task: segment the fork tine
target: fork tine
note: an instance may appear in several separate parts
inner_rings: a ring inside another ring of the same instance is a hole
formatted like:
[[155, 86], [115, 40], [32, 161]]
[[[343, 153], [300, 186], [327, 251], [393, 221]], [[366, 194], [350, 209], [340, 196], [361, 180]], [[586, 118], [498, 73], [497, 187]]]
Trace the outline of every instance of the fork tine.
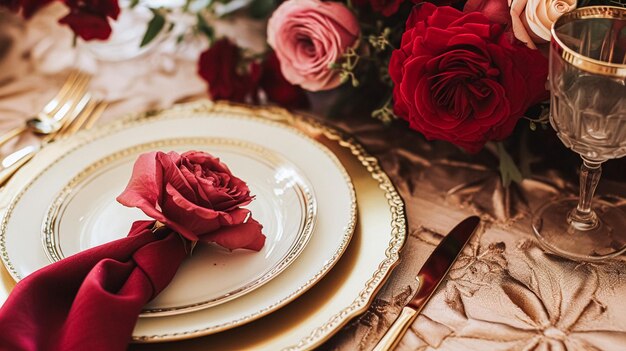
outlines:
[[51, 118], [58, 122], [62, 121], [63, 117], [67, 116], [68, 112], [75, 108], [77, 103], [87, 90], [87, 86], [90, 80], [89, 76], [82, 75], [76, 79], [60, 103], [58, 107], [51, 114], [42, 116], [46, 118]]
[[[78, 88], [83, 94], [90, 79], [90, 77], [86, 74], [76, 70], [72, 70], [64, 83], [54, 98], [48, 102], [38, 114], [39, 117], [50, 118], [50, 114], [54, 112], [56, 114], [68, 103], [68, 99], [73, 98]], [[24, 125], [12, 129], [0, 136], [0, 147], [29, 129], [25, 123]], [[63, 111], [68, 111], [70, 106], [66, 106]]]
[[78, 76], [79, 72], [73, 69], [70, 74], [55, 97], [53, 98], [43, 107], [42, 112], [46, 114], [50, 114], [59, 104], [59, 101], [64, 98], [65, 95], [73, 84]]
[[87, 75], [77, 70], [73, 70], [70, 74], [58, 93], [48, 104], [46, 104], [40, 113], [46, 116], [49, 116], [56, 112], [64, 103], [68, 95], [72, 90], [75, 85], [85, 79]]
[[77, 132], [81, 129], [90, 129], [101, 116], [108, 105], [108, 103], [101, 101], [93, 101], [89, 97], [83, 98], [84, 102], [81, 102], [80, 107], [75, 114], [68, 119], [61, 130], [52, 136], [45, 140], [46, 143], [75, 134]]
[[83, 126], [84, 129], [91, 129], [93, 126], [102, 115], [108, 106], [108, 103], [104, 101], [99, 101], [94, 109], [94, 110], [90, 115], [85, 122]]
[[[11, 159], [6, 167], [0, 170], [0, 185], [4, 184], [25, 164], [41, 149], [41, 146], [51, 141], [60, 135], [58, 132], [43, 139], [41, 144], [37, 145], [32, 145], [17, 151], [6, 157], [2, 161], [4, 164], [9, 158]], [[84, 105], [80, 112], [78, 113], [79, 117], [74, 117], [71, 123], [68, 119], [68, 123], [72, 126], [64, 131], [63, 136], [71, 135], [80, 129], [81, 125], [85, 129], [91, 128], [95, 122], [99, 119], [109, 103], [102, 101], [95, 102], [89, 99]], [[81, 100], [85, 100], [84, 96]]]
[[82, 110], [73, 121], [68, 120], [68, 121], [64, 126], [60, 132], [61, 136], [65, 136], [73, 134], [77, 132], [85, 123], [92, 115], [94, 110], [98, 106], [98, 102], [94, 101], [95, 100], [90, 100], [85, 106]]
[[63, 105], [51, 116], [47, 116], [56, 122], [63, 123], [65, 118], [71, 115], [71, 112], [75, 110], [78, 104], [85, 95], [86, 95], [88, 80], [83, 80], [75, 84], [72, 90], [68, 94]]
[[52, 141], [69, 134], [67, 132], [68, 130], [76, 119], [83, 114], [83, 113], [87, 108], [91, 99], [91, 94], [88, 93], [80, 98], [74, 99], [70, 110], [61, 118], [60, 122], [62, 125], [60, 129], [55, 133], [50, 136], [48, 140]]

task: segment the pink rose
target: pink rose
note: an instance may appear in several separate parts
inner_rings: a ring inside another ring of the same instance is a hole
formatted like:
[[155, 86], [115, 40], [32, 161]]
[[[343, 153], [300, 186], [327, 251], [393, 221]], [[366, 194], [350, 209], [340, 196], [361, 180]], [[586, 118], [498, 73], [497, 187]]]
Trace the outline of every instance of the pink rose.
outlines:
[[347, 48], [352, 47], [357, 41], [359, 34], [359, 24], [352, 12], [342, 4], [335, 2], [322, 2], [318, 0], [288, 0], [278, 7], [269, 20], [268, 27], [268, 43], [275, 51], [281, 63], [281, 70], [284, 76], [290, 83], [301, 86], [305, 89], [311, 91], [329, 90], [341, 84], [341, 80], [337, 71], [328, 67], [341, 59]]
[[253, 199], [246, 183], [232, 174], [226, 165], [217, 158], [203, 152], [191, 151], [181, 154], [173, 153], [154, 152], [141, 155], [135, 163], [131, 180], [122, 194], [118, 196], [117, 201], [126, 206], [139, 208], [147, 215], [174, 230], [187, 239], [193, 241], [214, 242], [228, 249], [244, 248], [259, 251], [263, 246], [266, 238], [261, 232], [262, 226], [250, 216], [250, 211], [240, 207], [250, 203]]

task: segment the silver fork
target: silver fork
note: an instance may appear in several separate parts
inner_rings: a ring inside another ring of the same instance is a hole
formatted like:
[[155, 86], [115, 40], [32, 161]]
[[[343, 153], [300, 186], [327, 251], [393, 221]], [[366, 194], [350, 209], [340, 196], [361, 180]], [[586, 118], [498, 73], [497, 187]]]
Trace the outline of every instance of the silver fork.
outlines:
[[86, 98], [87, 85], [89, 84], [90, 76], [80, 71], [72, 71], [56, 96], [43, 107], [42, 111], [32, 118], [26, 121], [24, 125], [15, 128], [0, 136], [0, 147], [4, 144], [27, 131], [42, 135], [50, 135], [57, 132], [63, 125], [65, 117], [79, 113], [88, 101], [90, 97]]
[[0, 162], [0, 185], [3, 185], [44, 146], [51, 142], [74, 134], [82, 129], [90, 129], [101, 116], [107, 106], [107, 102], [88, 100], [80, 111], [67, 119], [63, 126], [56, 131], [47, 135], [40, 143], [27, 146], [11, 153], [3, 158]]

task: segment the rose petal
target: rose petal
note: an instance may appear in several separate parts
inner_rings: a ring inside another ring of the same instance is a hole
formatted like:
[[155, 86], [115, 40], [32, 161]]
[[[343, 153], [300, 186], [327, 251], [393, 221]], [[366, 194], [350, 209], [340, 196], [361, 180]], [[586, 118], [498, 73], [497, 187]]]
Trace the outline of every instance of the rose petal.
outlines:
[[197, 200], [196, 194], [189, 183], [183, 175], [179, 168], [179, 164], [181, 160], [181, 156], [174, 152], [166, 154], [162, 152], [156, 152], [156, 160], [160, 163], [163, 170], [163, 179], [165, 179], [167, 183], [171, 185], [183, 196], [190, 201], [195, 203]]
[[167, 217], [169, 221], [178, 223], [196, 235], [199, 235], [218, 229], [220, 224], [219, 222], [220, 212], [215, 210], [201, 207], [189, 201], [176, 190], [171, 184], [166, 184], [166, 195], [162, 207], [163, 214]]
[[242, 248], [257, 251], [261, 250], [264, 245], [266, 238], [262, 233], [262, 225], [252, 218], [248, 218], [248, 222], [233, 226], [227, 226], [215, 231], [199, 237], [199, 240], [205, 242], [214, 242], [221, 246], [231, 250]]
[[158, 196], [162, 188], [163, 177], [162, 170], [157, 164], [156, 159], [156, 152], [153, 152], [140, 155], [134, 165], [131, 178], [125, 190], [115, 199], [121, 204], [128, 207], [136, 207], [142, 210], [145, 214], [154, 219], [163, 222], [165, 218], [162, 213], [158, 211], [156, 207], [158, 200]]
[[76, 34], [85, 40], [99, 39], [102, 40], [108, 39], [112, 31], [110, 25], [106, 16], [86, 13], [73, 13], [73, 12], [59, 20], [59, 23], [68, 25], [73, 31]]

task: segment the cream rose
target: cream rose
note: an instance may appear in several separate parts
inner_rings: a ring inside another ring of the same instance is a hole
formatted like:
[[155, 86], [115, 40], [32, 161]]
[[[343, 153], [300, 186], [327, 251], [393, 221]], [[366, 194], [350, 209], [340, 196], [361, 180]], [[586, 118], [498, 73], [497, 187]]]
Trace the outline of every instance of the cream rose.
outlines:
[[512, 27], [516, 38], [526, 43], [526, 45], [532, 48], [536, 48], [536, 44], [543, 43], [549, 41], [551, 36], [550, 30], [554, 22], [563, 14], [576, 8], [576, 0], [509, 0], [510, 9], [512, 20]]

